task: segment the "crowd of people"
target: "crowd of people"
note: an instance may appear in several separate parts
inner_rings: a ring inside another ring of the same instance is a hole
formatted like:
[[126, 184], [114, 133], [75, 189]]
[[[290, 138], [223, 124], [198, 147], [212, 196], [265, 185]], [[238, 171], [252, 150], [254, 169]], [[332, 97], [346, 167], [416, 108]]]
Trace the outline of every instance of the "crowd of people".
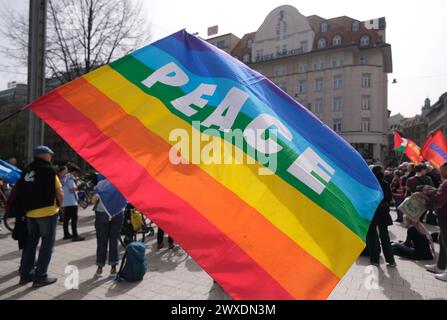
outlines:
[[[437, 257], [437, 264], [426, 265], [427, 270], [436, 274], [437, 279], [447, 282], [447, 163], [442, 164], [439, 171], [427, 164], [402, 163], [398, 168], [384, 168], [378, 165], [371, 165], [370, 168], [380, 184], [384, 196], [375, 213], [366, 236], [366, 247], [363, 254], [369, 256], [371, 264], [379, 266], [381, 251], [389, 267], [396, 267], [395, 255], [414, 260], [431, 260]], [[78, 200], [77, 193], [81, 171], [75, 164], [69, 163], [55, 168], [52, 164], [53, 151], [49, 147], [39, 146], [34, 149], [35, 160], [25, 168], [10, 197], [7, 210], [17, 218], [13, 238], [19, 241], [19, 248], [23, 249], [20, 267], [20, 285], [32, 282], [34, 287], [46, 286], [58, 280], [47, 275], [55, 241], [58, 218], [63, 225], [63, 240], [70, 240], [74, 242], [83, 241], [78, 231]], [[97, 271], [95, 276], [101, 276], [107, 261], [111, 268], [110, 275], [116, 275], [119, 261], [119, 239], [123, 224], [125, 208], [129, 205], [126, 200], [114, 186], [101, 175], [95, 178], [94, 196], [92, 198], [97, 243], [96, 258]], [[399, 208], [405, 199], [413, 196], [424, 200], [426, 205], [426, 212], [415, 221], [404, 214]], [[402, 223], [407, 227], [407, 236], [405, 241], [391, 242], [388, 227], [394, 224], [389, 211], [393, 205], [396, 209], [397, 217], [395, 222]], [[163, 248], [164, 231], [158, 227], [157, 249]], [[430, 233], [423, 223], [439, 226], [439, 232]], [[435, 251], [433, 242], [439, 242], [441, 248], [438, 255]], [[168, 241], [170, 250], [174, 247], [174, 240], [169, 236]], [[36, 262], [36, 252], [39, 241], [42, 242]]]
[[[379, 182], [383, 192], [384, 196], [375, 213], [366, 236], [366, 248], [363, 254], [369, 256], [371, 264], [378, 266], [381, 251], [389, 267], [396, 267], [395, 255], [414, 260], [432, 260], [437, 257], [437, 263], [426, 265], [427, 271], [435, 273], [435, 278], [447, 282], [446, 262], [447, 246], [447, 162], [441, 166], [439, 171], [428, 164], [421, 164], [403, 163], [397, 168], [384, 168], [378, 165], [369, 166]], [[400, 208], [404, 200], [413, 196], [422, 199], [425, 204], [425, 212], [416, 220], [404, 215]], [[388, 228], [394, 224], [389, 210], [393, 205], [396, 209], [397, 217], [395, 221], [407, 227], [407, 238], [394, 244], [390, 239]], [[423, 223], [439, 226], [439, 232], [430, 233]], [[435, 253], [434, 242], [438, 242], [440, 246], [439, 254]]]
[[[16, 184], [8, 200], [6, 209], [10, 215], [16, 217], [15, 227], [13, 233], [13, 238], [19, 242], [19, 249], [23, 249], [20, 265], [20, 284], [24, 285], [33, 281], [33, 287], [40, 287], [55, 283], [57, 279], [48, 275], [48, 270], [55, 244], [58, 221], [63, 224], [63, 241], [69, 240], [76, 242], [86, 240], [78, 233], [78, 189], [81, 170], [74, 163], [69, 163], [56, 167], [52, 165], [53, 152], [48, 146], [39, 146], [34, 149], [34, 161], [23, 170], [21, 178]], [[119, 239], [123, 225], [125, 209], [129, 206], [127, 201], [110, 182], [98, 174], [95, 179], [94, 194], [92, 198], [93, 210], [95, 214], [95, 225], [97, 243], [96, 258], [97, 270], [95, 276], [101, 276], [107, 261], [110, 266], [110, 276], [116, 275], [119, 262]], [[157, 249], [163, 248], [163, 241], [164, 231], [159, 228], [157, 240]], [[169, 236], [169, 249], [174, 248], [174, 240]], [[37, 247], [41, 241], [39, 252], [36, 260]]]

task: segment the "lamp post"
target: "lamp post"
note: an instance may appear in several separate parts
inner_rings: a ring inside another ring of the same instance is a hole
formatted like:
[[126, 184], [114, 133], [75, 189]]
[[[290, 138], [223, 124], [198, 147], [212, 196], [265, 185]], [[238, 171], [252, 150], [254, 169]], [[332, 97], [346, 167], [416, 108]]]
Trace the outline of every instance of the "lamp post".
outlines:
[[[44, 94], [45, 87], [45, 58], [46, 36], [46, 26], [47, 0], [30, 0], [29, 25], [28, 61], [28, 103], [31, 103]], [[44, 138], [44, 123], [30, 110], [28, 110], [28, 128], [27, 151], [27, 159], [29, 163], [33, 158], [33, 150], [35, 146], [43, 144]]]

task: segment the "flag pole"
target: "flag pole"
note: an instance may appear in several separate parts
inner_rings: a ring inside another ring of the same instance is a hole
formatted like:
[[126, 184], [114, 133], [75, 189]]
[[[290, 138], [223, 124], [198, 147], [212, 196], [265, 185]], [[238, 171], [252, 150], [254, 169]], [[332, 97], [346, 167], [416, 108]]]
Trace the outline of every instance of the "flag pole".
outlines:
[[401, 159], [400, 157], [399, 166], [402, 162], [403, 158], [405, 154], [405, 152], [402, 152]]

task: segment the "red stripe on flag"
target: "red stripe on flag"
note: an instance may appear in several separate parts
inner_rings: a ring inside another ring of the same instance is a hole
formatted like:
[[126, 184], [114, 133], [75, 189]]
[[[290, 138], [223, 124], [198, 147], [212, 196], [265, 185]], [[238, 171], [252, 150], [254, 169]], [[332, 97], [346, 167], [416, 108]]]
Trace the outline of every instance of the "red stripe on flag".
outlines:
[[[295, 299], [292, 295], [288, 292], [251, 258], [246, 254], [229, 238], [207, 220], [203, 218], [201, 214], [183, 200], [168, 190], [151, 177], [144, 168], [137, 163], [114, 142], [100, 131], [93, 122], [80, 113], [55, 91], [33, 104], [32, 109], [37, 114], [66, 140], [76, 151], [94, 167], [99, 169], [118, 188], [129, 201], [137, 207], [147, 208], [149, 202], [150, 208], [149, 216], [154, 216], [154, 222], [173, 235], [176, 239], [201, 266], [209, 272], [234, 299]], [[138, 181], [139, 188], [135, 188], [135, 181]], [[124, 171], [126, 176], [125, 180], [121, 179]], [[260, 278], [263, 283], [260, 289]]]

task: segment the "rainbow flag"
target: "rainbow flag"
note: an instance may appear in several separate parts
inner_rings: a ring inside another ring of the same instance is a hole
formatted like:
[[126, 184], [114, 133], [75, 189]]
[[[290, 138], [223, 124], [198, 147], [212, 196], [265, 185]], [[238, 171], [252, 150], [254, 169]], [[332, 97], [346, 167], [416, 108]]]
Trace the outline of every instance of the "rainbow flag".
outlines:
[[225, 290], [233, 299], [325, 299], [357, 258], [365, 245], [365, 236], [376, 208], [383, 196], [380, 186], [359, 154], [344, 140], [266, 78], [219, 49], [184, 31], [180, 31], [86, 75], [51, 92], [31, 105], [32, 109], [85, 159], [114, 184], [128, 200], [174, 238]]

